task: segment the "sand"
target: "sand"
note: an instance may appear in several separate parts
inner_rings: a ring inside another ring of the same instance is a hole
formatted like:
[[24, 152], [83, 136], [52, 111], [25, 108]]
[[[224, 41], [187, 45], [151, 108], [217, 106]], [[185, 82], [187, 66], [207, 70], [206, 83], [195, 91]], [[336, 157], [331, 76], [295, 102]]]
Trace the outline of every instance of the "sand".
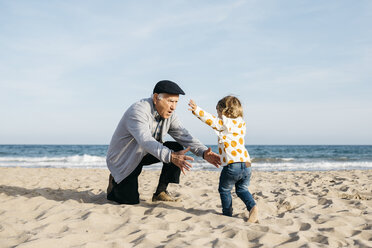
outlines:
[[217, 191], [219, 172], [203, 171], [193, 171], [182, 177], [179, 185], [171, 185], [168, 190], [184, 200], [177, 203], [153, 203], [151, 199], [160, 171], [143, 171], [140, 177], [140, 195], [141, 201], [139, 205], [118, 205], [106, 200], [108, 170], [79, 169], [25, 168], [0, 168], [0, 247], [165, 247], [372, 247], [372, 170], [316, 172], [253, 172], [250, 190], [254, 194], [259, 210], [259, 224], [246, 223], [248, 213], [240, 199], [233, 193], [234, 217], [222, 217], [219, 195]]

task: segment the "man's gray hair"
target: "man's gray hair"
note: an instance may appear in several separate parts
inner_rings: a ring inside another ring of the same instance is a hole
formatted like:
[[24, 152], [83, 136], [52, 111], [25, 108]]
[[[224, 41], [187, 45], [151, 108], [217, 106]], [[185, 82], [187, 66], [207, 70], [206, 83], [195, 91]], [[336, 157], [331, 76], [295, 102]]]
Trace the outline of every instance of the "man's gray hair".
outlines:
[[[157, 96], [158, 101], [159, 100], [163, 99], [164, 95], [164, 93], [159, 93]], [[153, 98], [154, 94], [153, 93], [151, 98]]]

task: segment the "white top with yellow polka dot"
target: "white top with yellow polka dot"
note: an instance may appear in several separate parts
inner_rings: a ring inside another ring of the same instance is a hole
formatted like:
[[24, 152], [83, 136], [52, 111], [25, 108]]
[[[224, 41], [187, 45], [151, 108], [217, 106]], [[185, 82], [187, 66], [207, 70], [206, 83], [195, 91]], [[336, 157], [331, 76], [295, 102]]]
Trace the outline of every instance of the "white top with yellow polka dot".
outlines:
[[214, 129], [218, 137], [218, 147], [222, 166], [225, 166], [231, 163], [238, 162], [251, 162], [249, 154], [245, 147], [244, 142], [244, 136], [246, 132], [246, 125], [243, 118], [239, 117], [234, 119], [228, 118], [222, 114], [222, 119], [214, 116], [205, 111], [198, 106], [197, 106], [196, 110], [192, 112], [194, 115]]

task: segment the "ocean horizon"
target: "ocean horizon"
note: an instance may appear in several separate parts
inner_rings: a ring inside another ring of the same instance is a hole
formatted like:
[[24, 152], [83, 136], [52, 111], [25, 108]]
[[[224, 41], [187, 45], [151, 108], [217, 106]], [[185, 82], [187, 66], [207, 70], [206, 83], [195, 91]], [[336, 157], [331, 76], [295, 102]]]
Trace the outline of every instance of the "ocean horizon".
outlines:
[[[246, 145], [252, 160], [252, 169], [262, 171], [313, 171], [336, 170], [349, 170], [358, 169], [363, 170], [372, 169], [372, 145]], [[107, 169], [106, 164], [106, 153], [109, 145], [59, 145], [55, 144], [49, 145], [20, 145], [12, 144], [10, 145], [0, 145], [0, 167], [46, 168], [88, 168]], [[218, 169], [201, 158], [197, 157], [191, 153], [187, 153], [194, 158], [193, 165], [193, 170], [201, 170], [218, 171], [222, 168]], [[152, 165], [143, 167], [144, 169], [153, 170], [159, 170], [162, 166], [161, 162]], [[216, 145], [206, 145], [216, 152], [218, 150]]]

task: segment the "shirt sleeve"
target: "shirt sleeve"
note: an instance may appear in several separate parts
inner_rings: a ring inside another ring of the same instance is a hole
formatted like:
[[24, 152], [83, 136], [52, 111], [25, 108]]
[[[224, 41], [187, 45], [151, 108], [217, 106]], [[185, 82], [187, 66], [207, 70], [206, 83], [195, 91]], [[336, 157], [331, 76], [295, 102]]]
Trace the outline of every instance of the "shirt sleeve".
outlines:
[[188, 131], [188, 130], [184, 128], [178, 118], [174, 112], [174, 116], [172, 118], [169, 131], [168, 130], [169, 135], [173, 137], [176, 141], [186, 148], [190, 146], [190, 148], [191, 152], [200, 157], [203, 157], [203, 154], [208, 148], [204, 145], [197, 139], [192, 136]]
[[224, 122], [223, 120], [207, 112], [198, 106], [197, 106], [196, 110], [191, 112], [195, 115], [195, 116], [205, 123], [210, 126], [215, 130], [219, 131], [223, 131], [225, 129]]
[[147, 152], [151, 154], [157, 158], [161, 161], [166, 163], [170, 163], [171, 159], [171, 153], [172, 151], [168, 148], [164, 146], [153, 137], [152, 136], [148, 122], [150, 121], [146, 117], [146, 113], [141, 108], [137, 108], [127, 116], [127, 128], [130, 133], [141, 147]]

